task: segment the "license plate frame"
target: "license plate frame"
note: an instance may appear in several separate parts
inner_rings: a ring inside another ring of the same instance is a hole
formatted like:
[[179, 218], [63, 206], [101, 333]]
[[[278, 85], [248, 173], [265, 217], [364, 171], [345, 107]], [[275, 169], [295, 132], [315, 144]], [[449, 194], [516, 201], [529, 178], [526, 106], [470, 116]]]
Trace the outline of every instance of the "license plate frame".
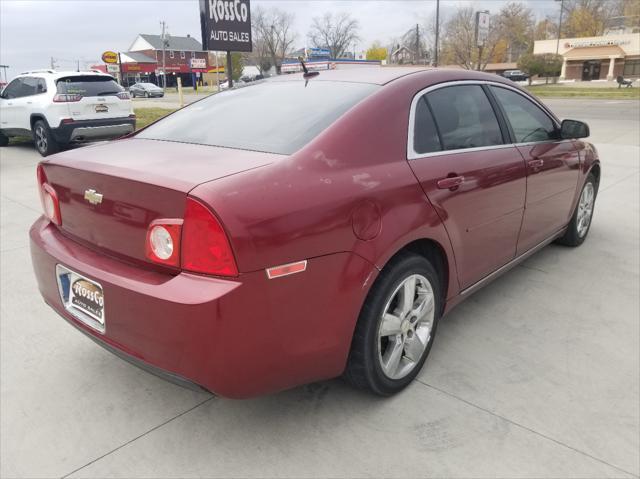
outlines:
[[56, 279], [62, 303], [66, 311], [80, 321], [95, 330], [103, 334], [106, 330], [104, 290], [100, 283], [70, 269], [62, 265], [58, 264], [56, 267]]

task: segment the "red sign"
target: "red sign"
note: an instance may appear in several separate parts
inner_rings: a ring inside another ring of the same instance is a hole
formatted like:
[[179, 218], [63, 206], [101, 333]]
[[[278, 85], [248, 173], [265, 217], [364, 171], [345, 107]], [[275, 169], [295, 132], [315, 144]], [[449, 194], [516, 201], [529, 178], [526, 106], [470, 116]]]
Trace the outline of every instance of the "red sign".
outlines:
[[157, 68], [157, 64], [153, 63], [122, 63], [122, 71], [126, 73], [153, 73]]

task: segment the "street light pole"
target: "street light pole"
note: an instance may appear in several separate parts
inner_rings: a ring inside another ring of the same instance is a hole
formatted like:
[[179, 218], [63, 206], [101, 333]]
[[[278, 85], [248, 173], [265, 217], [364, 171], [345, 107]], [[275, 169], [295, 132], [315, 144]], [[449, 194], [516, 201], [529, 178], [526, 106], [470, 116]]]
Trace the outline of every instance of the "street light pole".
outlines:
[[562, 21], [564, 8], [564, 0], [554, 0], [556, 1], [560, 1], [560, 13], [558, 31], [557, 40], [556, 51], [556, 55], [558, 55], [559, 51], [559, 44], [561, 36]]
[[440, 0], [437, 0], [436, 7], [436, 15], [435, 36], [435, 53], [434, 66], [437, 67], [438, 65], [438, 54], [439, 32], [439, 6]]

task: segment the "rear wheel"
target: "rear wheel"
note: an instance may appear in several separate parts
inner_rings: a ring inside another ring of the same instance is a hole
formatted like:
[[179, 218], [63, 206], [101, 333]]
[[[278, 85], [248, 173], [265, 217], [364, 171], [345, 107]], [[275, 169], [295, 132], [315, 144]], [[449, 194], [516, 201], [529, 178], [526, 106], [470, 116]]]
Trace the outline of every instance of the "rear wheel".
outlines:
[[2, 147], [7, 146], [9, 142], [9, 138], [3, 134], [1, 132], [0, 134], [0, 147]]
[[59, 151], [59, 145], [55, 140], [48, 125], [42, 120], [35, 121], [33, 128], [33, 136], [36, 148], [41, 155], [46, 157]]
[[592, 174], [589, 174], [582, 190], [579, 201], [575, 209], [574, 213], [565, 233], [558, 241], [558, 243], [570, 246], [580, 246], [585, 240], [589, 231], [594, 209], [597, 190], [595, 178]]
[[429, 353], [433, 342], [442, 304], [439, 277], [432, 265], [424, 257], [410, 253], [403, 253], [394, 259], [381, 273], [368, 295], [358, 320], [344, 377], [348, 382], [357, 387], [367, 389], [379, 395], [387, 396], [398, 392], [404, 388], [417, 376]]

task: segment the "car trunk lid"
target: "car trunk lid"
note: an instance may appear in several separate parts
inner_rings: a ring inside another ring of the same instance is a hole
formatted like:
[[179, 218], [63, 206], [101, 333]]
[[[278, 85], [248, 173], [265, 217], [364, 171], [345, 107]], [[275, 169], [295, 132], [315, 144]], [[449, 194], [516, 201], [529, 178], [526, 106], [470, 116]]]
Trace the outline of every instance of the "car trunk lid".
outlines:
[[71, 150], [58, 155], [43, 163], [44, 171], [48, 182], [58, 193], [62, 221], [61, 230], [78, 241], [112, 255], [146, 263], [145, 246], [147, 228], [152, 221], [163, 218], [183, 218], [186, 196], [197, 185], [267, 165], [278, 159], [279, 155], [199, 145], [185, 144], [153, 140], [143, 140], [132, 138]]

